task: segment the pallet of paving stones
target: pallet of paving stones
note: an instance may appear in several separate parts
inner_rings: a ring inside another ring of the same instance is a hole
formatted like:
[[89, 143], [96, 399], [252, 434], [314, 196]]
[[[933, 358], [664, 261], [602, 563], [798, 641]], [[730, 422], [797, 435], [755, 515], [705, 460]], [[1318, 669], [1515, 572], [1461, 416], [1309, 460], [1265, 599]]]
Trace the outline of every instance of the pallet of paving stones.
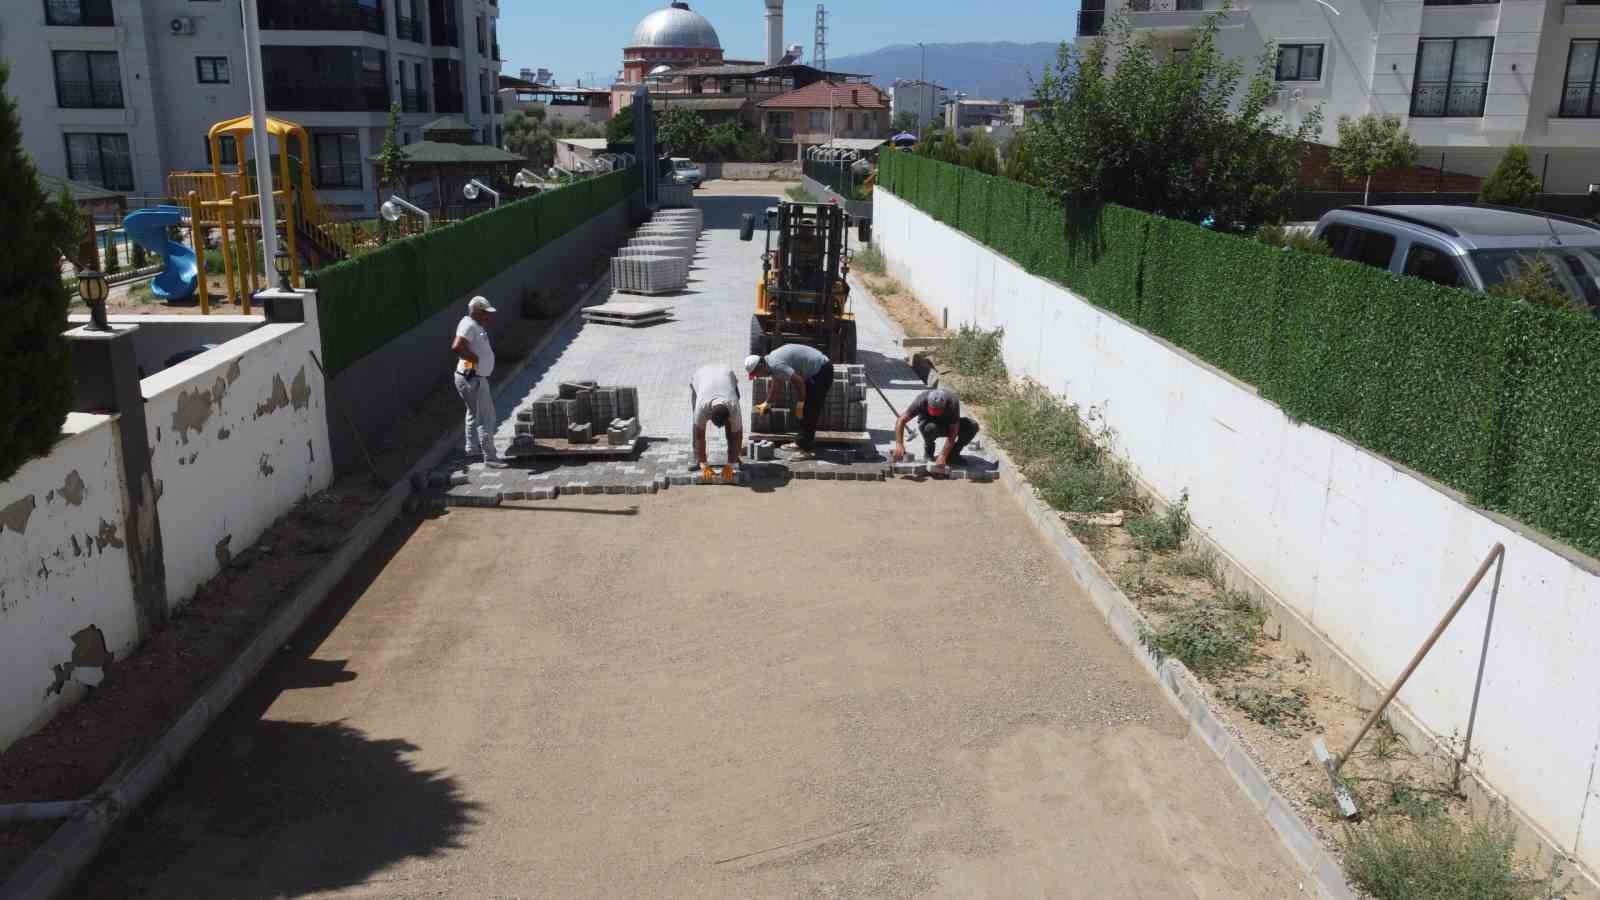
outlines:
[[[872, 443], [872, 435], [866, 431], [829, 431], [819, 430], [816, 434], [816, 441], [820, 443], [841, 444]], [[793, 442], [798, 435], [798, 431], [784, 432], [753, 431], [745, 437], [758, 441], [769, 441], [776, 443]]]
[[614, 301], [585, 309], [581, 314], [586, 321], [600, 324], [619, 325], [627, 327], [641, 327], [664, 323], [672, 319], [672, 307], [640, 302]]
[[609, 459], [630, 457], [642, 449], [645, 443], [644, 437], [639, 436], [624, 444], [611, 444], [605, 441], [576, 442], [557, 438], [515, 438], [502, 455], [508, 458], [559, 457]]

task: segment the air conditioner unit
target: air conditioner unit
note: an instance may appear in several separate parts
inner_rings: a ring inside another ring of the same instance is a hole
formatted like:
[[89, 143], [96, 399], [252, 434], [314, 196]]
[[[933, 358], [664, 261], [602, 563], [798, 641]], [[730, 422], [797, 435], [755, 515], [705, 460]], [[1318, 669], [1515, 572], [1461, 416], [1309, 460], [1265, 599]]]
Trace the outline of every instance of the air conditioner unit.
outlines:
[[196, 31], [195, 17], [191, 16], [173, 16], [169, 23], [169, 29], [172, 35], [194, 35]]

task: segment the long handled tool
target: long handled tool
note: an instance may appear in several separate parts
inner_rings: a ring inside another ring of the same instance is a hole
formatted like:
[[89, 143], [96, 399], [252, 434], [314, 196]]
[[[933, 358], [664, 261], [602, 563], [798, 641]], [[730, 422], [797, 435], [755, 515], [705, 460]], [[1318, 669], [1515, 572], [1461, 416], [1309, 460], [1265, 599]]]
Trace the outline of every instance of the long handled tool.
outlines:
[[[334, 397], [336, 406], [350, 431], [354, 437], [364, 459], [369, 467], [373, 480], [378, 487], [385, 488], [389, 486], [379, 473], [377, 468], [360, 434], [344, 405]], [[320, 360], [315, 352], [308, 350], [310, 356], [323, 378], [325, 389], [330, 396], [333, 394], [331, 383]]]

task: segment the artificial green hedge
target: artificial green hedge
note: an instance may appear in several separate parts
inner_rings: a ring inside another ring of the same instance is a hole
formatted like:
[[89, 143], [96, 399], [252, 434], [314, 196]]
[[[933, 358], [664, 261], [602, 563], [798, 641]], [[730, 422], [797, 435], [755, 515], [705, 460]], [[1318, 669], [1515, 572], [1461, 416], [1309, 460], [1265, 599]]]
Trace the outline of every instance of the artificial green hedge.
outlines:
[[1348, 261], [1274, 249], [1260, 243], [1111, 205], [1088, 216], [1066, 208], [1040, 188], [905, 153], [885, 153], [879, 186], [996, 249], [1036, 276], [1056, 282], [1249, 383], [1295, 418], [1339, 434], [1596, 555], [1600, 550], [1600, 326], [1592, 317], [1547, 310], [1404, 277]]
[[634, 189], [638, 179], [632, 171], [621, 171], [532, 196], [404, 240], [393, 242], [375, 251], [308, 273], [307, 283], [319, 291], [319, 314], [326, 368], [331, 374], [339, 371], [472, 292], [496, 274], [624, 200]]

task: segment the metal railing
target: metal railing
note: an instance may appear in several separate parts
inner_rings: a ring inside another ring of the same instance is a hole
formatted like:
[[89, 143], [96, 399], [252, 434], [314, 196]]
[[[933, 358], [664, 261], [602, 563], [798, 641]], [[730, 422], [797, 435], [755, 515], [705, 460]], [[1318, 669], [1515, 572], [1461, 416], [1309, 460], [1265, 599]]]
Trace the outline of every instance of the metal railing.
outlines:
[[1421, 117], [1483, 117], [1486, 97], [1486, 82], [1458, 83], [1420, 81], [1417, 85], [1412, 96], [1411, 115]]
[[402, 111], [409, 113], [427, 112], [428, 95], [426, 91], [415, 89], [406, 89], [401, 91], [402, 97]]
[[464, 112], [464, 95], [459, 92], [448, 92], [440, 91], [435, 94], [435, 105], [434, 112], [441, 113], [454, 113], [458, 114]]
[[404, 16], [398, 16], [396, 23], [396, 39], [420, 43], [424, 42], [423, 26], [420, 20]]
[[46, 24], [52, 26], [108, 27], [114, 25], [110, 0], [45, 0]]
[[59, 80], [57, 84], [59, 105], [63, 108], [124, 108], [123, 92], [120, 83], [112, 82], [94, 82], [78, 80]]
[[806, 158], [801, 161], [804, 176], [826, 186], [840, 196], [851, 200], [856, 199], [855, 191], [865, 177], [865, 173], [858, 176], [854, 169], [855, 160], [830, 160]]
[[266, 86], [266, 100], [270, 108], [288, 110], [331, 111], [366, 111], [383, 112], [388, 110], [391, 102], [387, 89], [381, 86], [343, 86], [325, 83], [309, 84], [274, 84], [270, 82]]
[[381, 7], [366, 6], [351, 0], [262, 0], [258, 17], [261, 28], [266, 29], [299, 30], [360, 30], [380, 34], [386, 34], [384, 13]]

